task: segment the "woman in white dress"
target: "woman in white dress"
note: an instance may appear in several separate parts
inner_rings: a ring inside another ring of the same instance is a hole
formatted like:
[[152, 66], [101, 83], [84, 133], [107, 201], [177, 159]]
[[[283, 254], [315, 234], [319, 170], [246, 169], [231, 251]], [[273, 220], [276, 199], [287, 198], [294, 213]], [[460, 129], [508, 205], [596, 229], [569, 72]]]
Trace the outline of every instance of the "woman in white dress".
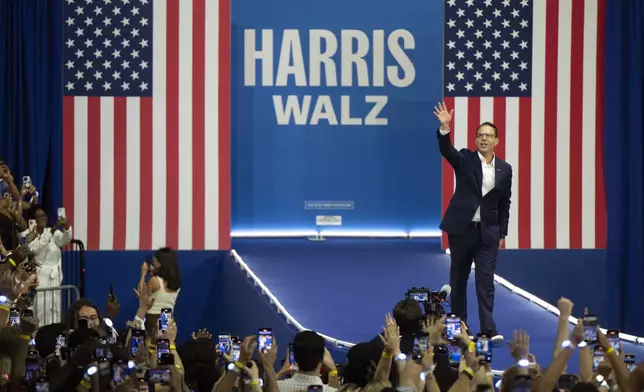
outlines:
[[[33, 216], [29, 223], [29, 228], [20, 234], [26, 239], [28, 251], [32, 253], [38, 266], [37, 275], [40, 289], [60, 286], [63, 280], [62, 263], [62, 248], [72, 240], [72, 229], [65, 217], [59, 217], [54, 227], [48, 227], [48, 218], [42, 206], [33, 206], [32, 210]], [[34, 304], [34, 309], [41, 326], [61, 322], [62, 318], [61, 304], [61, 291], [56, 291], [38, 292]]]

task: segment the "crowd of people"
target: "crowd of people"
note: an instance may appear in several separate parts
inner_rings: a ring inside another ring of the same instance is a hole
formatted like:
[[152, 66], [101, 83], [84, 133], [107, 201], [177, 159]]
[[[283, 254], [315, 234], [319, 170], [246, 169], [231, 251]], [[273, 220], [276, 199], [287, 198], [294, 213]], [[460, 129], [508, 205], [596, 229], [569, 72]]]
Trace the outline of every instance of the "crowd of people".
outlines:
[[[212, 334], [205, 329], [194, 332], [188, 342], [176, 342], [180, 321], [175, 318], [175, 303], [181, 292], [181, 277], [177, 253], [169, 248], [159, 249], [142, 263], [139, 283], [136, 292], [139, 302], [137, 311], [125, 325], [113, 325], [121, 307], [112, 291], [102, 313], [96, 303], [80, 298], [63, 311], [60, 295], [42, 300], [39, 293], [43, 288], [55, 288], [62, 283], [61, 250], [72, 239], [72, 229], [61, 208], [53, 221], [38, 203], [39, 194], [27, 176], [19, 188], [5, 162], [0, 162], [0, 252], [0, 384], [0, 391], [116, 391], [313, 392], [413, 392], [522, 391], [611, 391], [634, 392], [644, 389], [644, 365], [637, 366], [615, 337], [604, 335], [597, 325], [584, 326], [583, 319], [570, 331], [569, 319], [574, 305], [563, 297], [559, 302], [559, 323], [553, 356], [547, 367], [541, 367], [530, 350], [530, 338], [525, 331], [515, 331], [508, 345], [516, 364], [504, 370], [500, 383], [495, 383], [491, 368], [493, 337], [482, 334], [472, 337], [467, 326], [453, 316], [430, 312], [411, 296], [401, 300], [385, 318], [383, 331], [372, 340], [352, 346], [346, 354], [346, 363], [336, 364], [326, 347], [325, 339], [314, 331], [301, 331], [289, 342], [279, 342], [288, 346], [286, 358], [280, 363], [277, 357], [278, 344], [269, 329], [260, 330], [257, 335], [240, 338], [226, 334]], [[566, 374], [568, 362], [574, 350], [580, 350], [579, 374]]]

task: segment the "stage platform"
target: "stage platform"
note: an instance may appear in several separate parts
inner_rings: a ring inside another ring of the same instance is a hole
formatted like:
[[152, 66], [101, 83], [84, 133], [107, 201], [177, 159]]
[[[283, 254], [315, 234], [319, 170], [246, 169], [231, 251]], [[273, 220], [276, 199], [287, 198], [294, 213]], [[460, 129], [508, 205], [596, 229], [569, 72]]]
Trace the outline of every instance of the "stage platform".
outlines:
[[[319, 242], [302, 239], [236, 239], [232, 244], [240, 258], [294, 319], [304, 327], [345, 342], [356, 343], [372, 339], [380, 331], [386, 313], [391, 311], [395, 303], [404, 297], [406, 290], [412, 286], [438, 289], [449, 281], [449, 256], [441, 252], [439, 239], [422, 240], [368, 239], [329, 239]], [[510, 340], [514, 329], [525, 329], [531, 336], [531, 350], [543, 366], [550, 362], [555, 339], [557, 319], [551, 312], [496, 283], [495, 316], [499, 332]], [[478, 317], [473, 274], [473, 270], [468, 289], [468, 317], [474, 333], [478, 332]], [[494, 350], [493, 368], [498, 371], [513, 363], [506, 346]], [[635, 353], [639, 363], [644, 356], [644, 346], [624, 343], [627, 353]], [[570, 371], [578, 370], [578, 360], [576, 354], [569, 363]]]

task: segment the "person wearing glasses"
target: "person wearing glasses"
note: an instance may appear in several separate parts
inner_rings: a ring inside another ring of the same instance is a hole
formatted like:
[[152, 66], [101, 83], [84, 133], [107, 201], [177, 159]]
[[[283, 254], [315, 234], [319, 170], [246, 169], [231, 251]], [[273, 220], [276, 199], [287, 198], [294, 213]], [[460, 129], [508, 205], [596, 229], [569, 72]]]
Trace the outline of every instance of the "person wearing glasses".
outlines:
[[508, 231], [512, 181], [512, 166], [496, 156], [494, 152], [499, 140], [498, 128], [488, 121], [479, 125], [476, 134], [476, 150], [463, 149], [457, 150], [451, 142], [449, 126], [455, 110], [449, 110], [444, 103], [438, 103], [433, 112], [441, 124], [437, 133], [440, 152], [453, 168], [456, 179], [456, 187], [440, 226], [441, 230], [447, 233], [451, 260], [450, 270], [451, 300], [451, 309], [462, 321], [467, 322], [467, 298], [466, 290], [472, 263], [476, 263], [475, 280], [480, 326], [480, 331], [491, 337], [492, 341], [503, 340], [503, 336], [498, 333], [493, 316], [494, 298], [494, 276], [498, 249], [502, 246]]

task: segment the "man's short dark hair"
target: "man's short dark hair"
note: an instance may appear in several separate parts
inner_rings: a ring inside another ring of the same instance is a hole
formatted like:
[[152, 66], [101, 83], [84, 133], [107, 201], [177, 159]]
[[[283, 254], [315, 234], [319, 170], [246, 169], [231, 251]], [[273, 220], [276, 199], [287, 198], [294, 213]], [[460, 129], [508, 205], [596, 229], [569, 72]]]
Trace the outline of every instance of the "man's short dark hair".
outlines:
[[596, 392], [599, 390], [597, 386], [591, 383], [587, 382], [580, 382], [576, 384], [570, 389], [570, 392]]
[[398, 302], [393, 309], [393, 316], [400, 329], [401, 334], [404, 335], [414, 334], [420, 331], [420, 322], [422, 318], [422, 310], [417, 301], [412, 298], [406, 298], [406, 299]]
[[300, 371], [307, 372], [315, 371], [319, 365], [323, 362], [325, 350], [325, 339], [313, 331], [302, 331], [295, 335], [293, 342], [293, 355]]
[[478, 126], [477, 131], [476, 129], [477, 134], [481, 127], [486, 126], [488, 126], [494, 129], [494, 133], [496, 138], [498, 138], [498, 129], [496, 125], [490, 122], [484, 122]]

